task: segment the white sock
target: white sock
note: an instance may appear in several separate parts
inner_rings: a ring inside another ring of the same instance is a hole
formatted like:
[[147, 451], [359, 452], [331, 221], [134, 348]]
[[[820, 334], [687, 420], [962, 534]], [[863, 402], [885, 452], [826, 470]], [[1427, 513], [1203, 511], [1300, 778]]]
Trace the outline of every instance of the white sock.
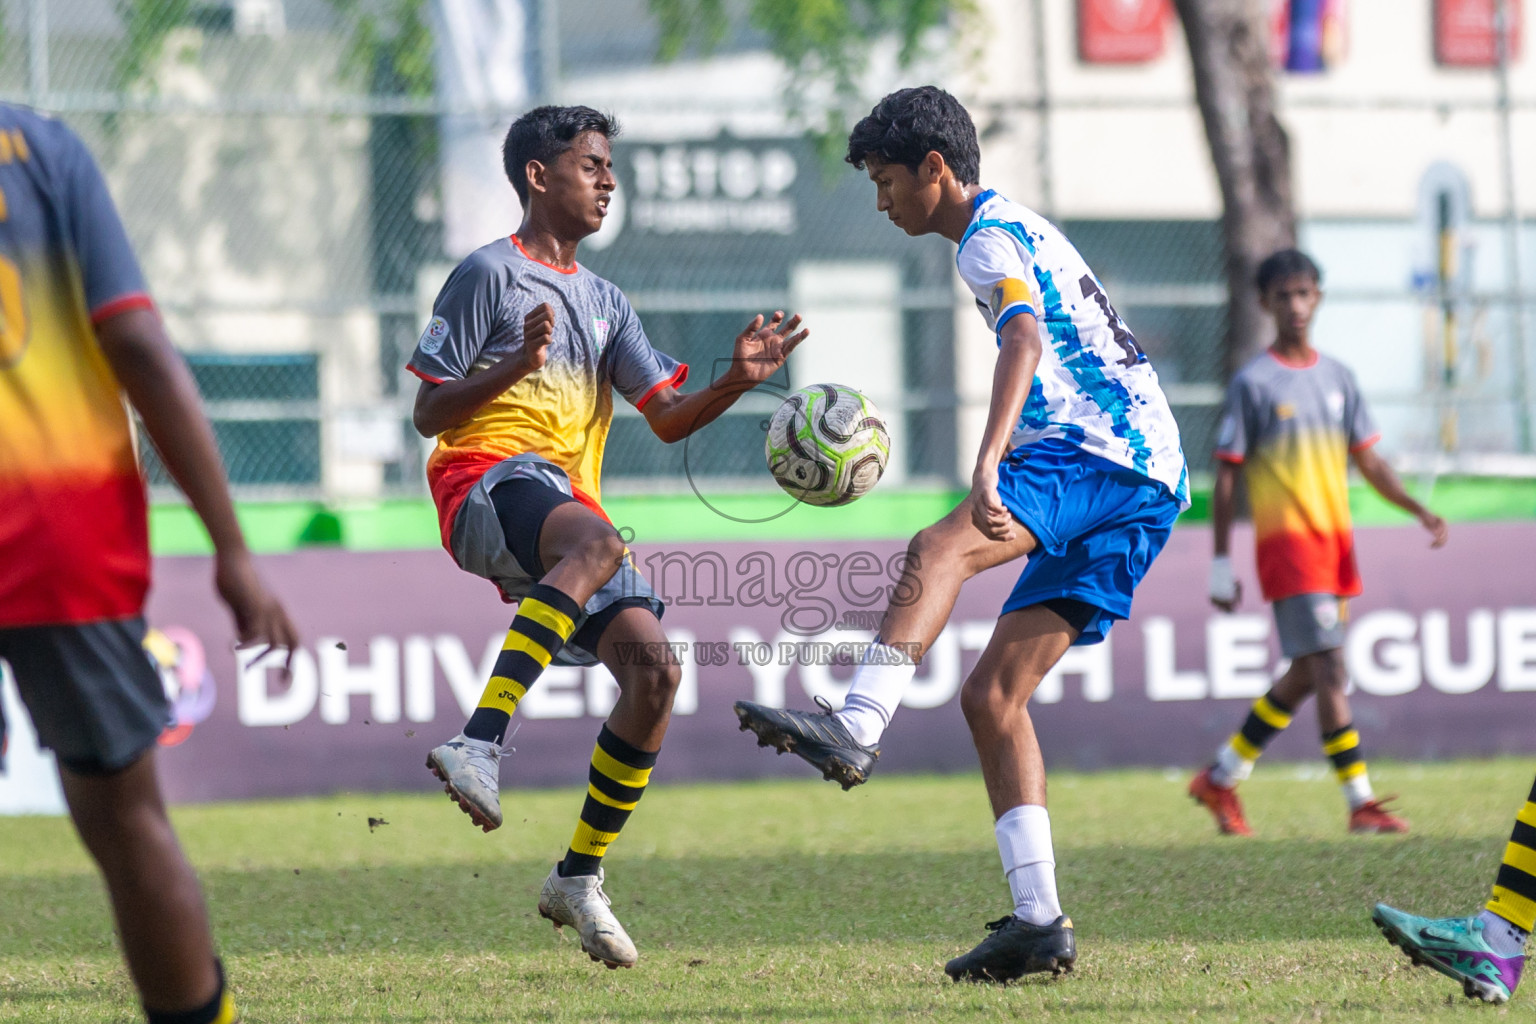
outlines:
[[1504, 957], [1513, 957], [1521, 954], [1530, 934], [1492, 911], [1484, 910], [1477, 915], [1484, 923], [1484, 939], [1497, 954]]
[[995, 833], [1006, 878], [1013, 896], [1016, 916], [1034, 925], [1047, 925], [1062, 915], [1054, 871], [1055, 865], [1049, 816], [1046, 807], [1035, 805], [1021, 805], [1004, 813], [995, 823]]
[[877, 742], [890, 722], [905, 690], [915, 674], [916, 666], [904, 651], [877, 642], [869, 646], [864, 659], [856, 669], [844, 706], [836, 715], [858, 743], [867, 747]]
[[1373, 791], [1366, 771], [1341, 784], [1341, 790], [1352, 811], [1369, 802], [1373, 799]]
[[1246, 759], [1228, 742], [1218, 752], [1215, 763], [1212, 767], [1210, 777], [1213, 784], [1225, 789], [1233, 788], [1251, 775], [1255, 762]]

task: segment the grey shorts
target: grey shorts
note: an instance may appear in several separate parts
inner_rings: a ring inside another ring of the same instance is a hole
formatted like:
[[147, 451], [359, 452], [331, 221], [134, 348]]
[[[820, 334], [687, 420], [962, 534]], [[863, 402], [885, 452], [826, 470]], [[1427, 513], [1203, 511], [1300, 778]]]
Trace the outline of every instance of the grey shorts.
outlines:
[[[141, 645], [147, 628], [142, 617], [80, 624], [0, 628], [0, 658], [9, 663], [21, 697], [31, 717], [41, 745], [54, 751], [61, 764], [79, 774], [110, 774], [129, 766], [151, 747], [171, 721], [171, 711], [160, 675]], [[0, 720], [0, 741], [4, 733], [4, 723]]]
[[1315, 593], [1298, 595], [1274, 602], [1273, 607], [1281, 651], [1284, 656], [1292, 659], [1310, 654], [1337, 649], [1344, 645], [1347, 621], [1347, 600], [1332, 594]]
[[[451, 552], [460, 568], [495, 583], [508, 601], [520, 601], [543, 575], [534, 568], [525, 568], [513, 553], [505, 529], [491, 498], [492, 489], [510, 480], [533, 480], [572, 497], [571, 481], [563, 470], [538, 455], [524, 454], [502, 461], [484, 474], [467, 495], [456, 516], [451, 537]], [[615, 606], [646, 605], [659, 620], [665, 608], [627, 550], [622, 564], [614, 576], [587, 601], [571, 638], [553, 660], [558, 664], [587, 666], [599, 662], [594, 651], [599, 633], [583, 628], [595, 617], [601, 622]], [[534, 551], [543, 520], [528, 523], [526, 528], [536, 534], [520, 546]]]

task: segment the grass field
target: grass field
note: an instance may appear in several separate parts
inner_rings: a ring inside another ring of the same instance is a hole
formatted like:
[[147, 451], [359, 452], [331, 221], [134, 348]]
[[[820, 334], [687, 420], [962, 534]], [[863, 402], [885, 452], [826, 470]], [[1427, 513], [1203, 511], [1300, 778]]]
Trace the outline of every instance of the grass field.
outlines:
[[[609, 894], [642, 953], [637, 969], [610, 973], [561, 940], [535, 910], [538, 887], [567, 840], [582, 798], [578, 789], [506, 794], [507, 826], [483, 836], [442, 796], [361, 796], [186, 807], [174, 817], [205, 883], [221, 948], [247, 1023], [414, 1021], [709, 1022], [1060, 1019], [1088, 1022], [1129, 1020], [1336, 1021], [1536, 1018], [1536, 998], [1525, 992], [1503, 1009], [1468, 1002], [1440, 975], [1413, 968], [1370, 927], [1368, 909], [1379, 898], [1428, 913], [1466, 912], [1481, 902], [1531, 778], [1525, 760], [1425, 765], [1372, 764], [1378, 792], [1398, 792], [1416, 831], [1411, 837], [1347, 837], [1337, 789], [1322, 772], [1263, 765], [1243, 790], [1258, 840], [1221, 839], [1184, 794], [1184, 773], [1141, 772], [1053, 777], [1052, 808], [1062, 900], [1078, 926], [1077, 973], [1004, 987], [950, 983], [941, 964], [983, 937], [982, 923], [1009, 910], [979, 777], [885, 777], [847, 795], [822, 782], [654, 786], [609, 858]], [[64, 820], [28, 818], [0, 821], [0, 1023], [133, 1021], [137, 1010], [116, 952], [100, 884]]]

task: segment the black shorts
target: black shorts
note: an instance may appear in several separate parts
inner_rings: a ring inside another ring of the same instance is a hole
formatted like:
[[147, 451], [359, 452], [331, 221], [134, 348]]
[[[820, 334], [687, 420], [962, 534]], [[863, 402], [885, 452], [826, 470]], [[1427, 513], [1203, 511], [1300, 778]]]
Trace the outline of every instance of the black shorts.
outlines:
[[[552, 511], [575, 499], [568, 476], [561, 469], [540, 456], [525, 454], [506, 459], [486, 472], [469, 492], [455, 517], [449, 548], [457, 564], [464, 570], [493, 582], [507, 602], [519, 602], [546, 573], [538, 548], [544, 524]], [[575, 632], [555, 658], [556, 664], [585, 666], [597, 663], [596, 646], [615, 615], [629, 607], [646, 607], [659, 620], [665, 607], [627, 552], [617, 571], [585, 604], [575, 624]]]
[[[141, 645], [147, 628], [142, 618], [64, 625], [0, 628], [0, 658], [9, 664], [42, 746], [53, 750], [62, 765], [79, 774], [111, 774], [129, 766], [148, 750], [171, 721], [171, 711], [159, 673]], [[3, 748], [4, 722], [0, 719], [0, 748]]]
[[[514, 477], [496, 485], [490, 492], [491, 501], [502, 527], [508, 548], [519, 563], [541, 579], [547, 572], [538, 550], [544, 522], [555, 508], [578, 499], [536, 478]], [[595, 612], [589, 612], [570, 639], [573, 646], [595, 654], [603, 632], [619, 613], [628, 607], [647, 607], [655, 614], [654, 601], [649, 597], [631, 594], [616, 597]]]

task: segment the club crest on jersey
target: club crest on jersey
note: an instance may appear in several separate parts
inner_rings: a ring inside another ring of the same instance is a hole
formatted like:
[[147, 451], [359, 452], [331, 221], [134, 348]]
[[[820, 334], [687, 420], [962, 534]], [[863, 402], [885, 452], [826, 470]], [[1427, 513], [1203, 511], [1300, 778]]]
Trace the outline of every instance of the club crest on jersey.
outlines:
[[610, 323], [608, 319], [593, 317], [591, 323], [592, 323], [593, 335], [597, 349], [600, 351], [605, 347], [610, 328]]
[[433, 355], [441, 350], [450, 333], [446, 320], [439, 316], [435, 316], [430, 320], [419, 341], [419, 347], [424, 354]]
[[1325, 398], [1330, 416], [1333, 420], [1343, 422], [1345, 410], [1345, 396], [1339, 391], [1329, 392]]

